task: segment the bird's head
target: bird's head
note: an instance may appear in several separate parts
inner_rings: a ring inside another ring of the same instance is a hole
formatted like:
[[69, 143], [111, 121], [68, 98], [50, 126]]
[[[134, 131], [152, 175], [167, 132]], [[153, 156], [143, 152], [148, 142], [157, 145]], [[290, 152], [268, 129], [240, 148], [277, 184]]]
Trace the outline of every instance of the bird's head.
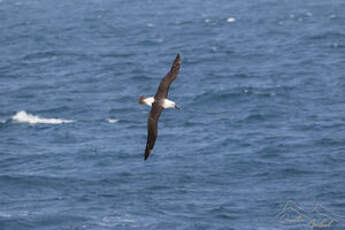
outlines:
[[144, 104], [144, 100], [147, 98], [143, 96], [140, 96], [138, 101], [140, 105], [141, 104]]

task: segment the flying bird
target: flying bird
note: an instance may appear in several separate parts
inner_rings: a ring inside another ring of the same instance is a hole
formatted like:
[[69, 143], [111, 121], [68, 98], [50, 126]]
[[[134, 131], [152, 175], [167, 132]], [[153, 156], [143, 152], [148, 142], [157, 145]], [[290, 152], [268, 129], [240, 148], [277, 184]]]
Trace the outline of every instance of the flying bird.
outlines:
[[148, 132], [147, 141], [145, 151], [144, 160], [147, 160], [153, 148], [158, 135], [158, 121], [163, 109], [174, 108], [179, 110], [182, 108], [173, 101], [168, 99], [168, 94], [169, 88], [172, 82], [176, 79], [179, 72], [180, 66], [180, 56], [178, 53], [175, 59], [170, 70], [162, 80], [160, 84], [154, 97], [148, 97], [140, 96], [139, 100], [139, 104], [146, 105], [152, 107], [148, 119], [148, 124], [147, 128]]

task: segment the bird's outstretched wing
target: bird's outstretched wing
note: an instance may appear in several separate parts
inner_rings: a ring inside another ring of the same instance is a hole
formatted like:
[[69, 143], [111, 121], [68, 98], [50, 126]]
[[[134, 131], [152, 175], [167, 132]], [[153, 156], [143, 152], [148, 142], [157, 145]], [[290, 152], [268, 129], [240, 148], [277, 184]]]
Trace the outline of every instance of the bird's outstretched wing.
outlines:
[[178, 53], [174, 61], [170, 70], [167, 74], [162, 80], [154, 97], [156, 99], [163, 98], [167, 98], [169, 89], [171, 83], [176, 79], [179, 72], [180, 66], [180, 56]]
[[152, 104], [152, 108], [148, 119], [148, 127], [147, 125], [148, 131], [147, 142], [145, 151], [144, 160], [146, 160], [149, 156], [153, 148], [158, 135], [158, 121], [163, 109], [163, 108], [157, 101]]

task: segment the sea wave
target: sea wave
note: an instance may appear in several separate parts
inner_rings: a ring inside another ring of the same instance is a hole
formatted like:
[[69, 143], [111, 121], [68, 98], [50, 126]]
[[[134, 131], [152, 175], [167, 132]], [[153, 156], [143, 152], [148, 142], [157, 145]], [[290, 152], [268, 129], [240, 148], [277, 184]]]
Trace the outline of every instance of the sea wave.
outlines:
[[119, 122], [119, 119], [107, 119], [107, 122], [110, 123], [115, 123]]
[[12, 118], [12, 120], [15, 122], [21, 123], [38, 124], [57, 124], [68, 123], [75, 122], [72, 120], [66, 120], [54, 118], [41, 118], [41, 117], [30, 114], [25, 111], [18, 111]]

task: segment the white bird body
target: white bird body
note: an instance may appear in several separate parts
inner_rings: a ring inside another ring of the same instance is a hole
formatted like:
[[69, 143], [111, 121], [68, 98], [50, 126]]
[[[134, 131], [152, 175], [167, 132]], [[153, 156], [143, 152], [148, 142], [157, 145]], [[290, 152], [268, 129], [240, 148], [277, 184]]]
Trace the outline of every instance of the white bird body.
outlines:
[[[176, 108], [176, 104], [175, 102], [168, 99], [164, 99], [161, 101], [163, 101], [161, 105], [164, 109], [172, 108]], [[144, 104], [150, 107], [152, 107], [152, 103], [153, 104], [155, 100], [154, 97], [149, 97], [144, 99], [143, 100]]]
[[154, 102], [154, 97], [148, 97], [142, 100], [144, 103], [146, 105], [150, 107], [152, 107], [152, 105]]
[[176, 108], [176, 104], [175, 102], [168, 99], [164, 99], [162, 105], [162, 106], [164, 109], [171, 108]]

